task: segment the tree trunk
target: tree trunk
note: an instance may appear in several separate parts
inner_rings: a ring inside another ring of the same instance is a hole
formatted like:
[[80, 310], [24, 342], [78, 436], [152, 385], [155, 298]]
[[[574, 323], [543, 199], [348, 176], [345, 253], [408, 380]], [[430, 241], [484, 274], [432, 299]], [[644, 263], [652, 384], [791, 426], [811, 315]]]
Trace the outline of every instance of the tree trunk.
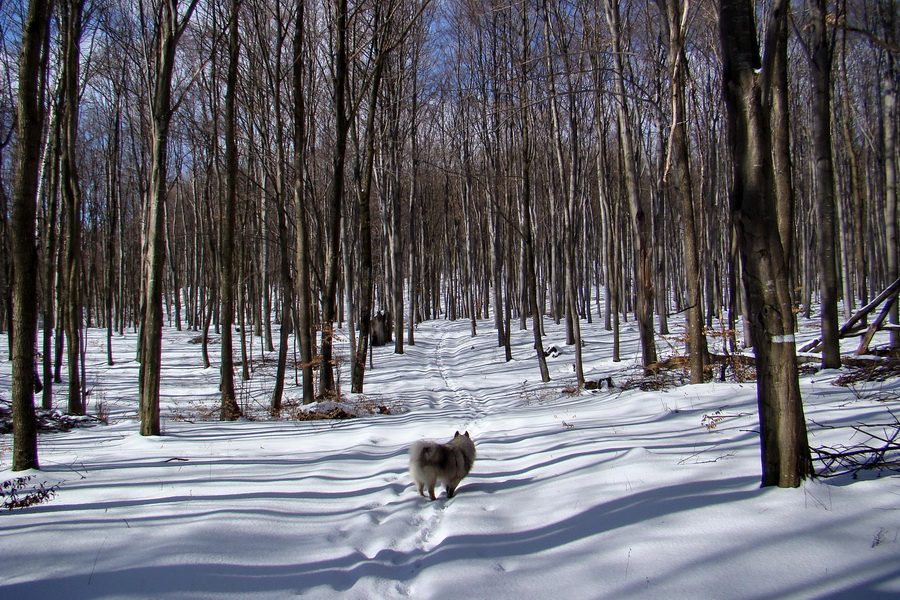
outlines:
[[534, 340], [534, 347], [538, 361], [542, 382], [551, 381], [543, 345], [541, 319], [536, 295], [538, 286], [535, 265], [534, 242], [531, 211], [531, 163], [532, 159], [530, 123], [530, 109], [528, 97], [528, 66], [530, 62], [529, 50], [528, 19], [527, 9], [523, 6], [521, 27], [523, 40], [521, 63], [521, 80], [520, 87], [523, 112], [521, 119], [521, 215], [523, 246], [523, 290], [524, 298], [523, 323], [525, 315], [531, 315]]
[[139, 376], [141, 427], [140, 432], [143, 436], [160, 435], [159, 401], [163, 318], [163, 272], [165, 264], [165, 206], [168, 188], [167, 170], [169, 129], [173, 112], [171, 93], [171, 87], [177, 44], [198, 1], [192, 0], [183, 13], [183, 18], [179, 22], [177, 0], [162, 0], [158, 10], [157, 37], [159, 43], [152, 67], [155, 79], [152, 100], [151, 129], [151, 157], [150, 184], [147, 201], [143, 246], [144, 250], [143, 262], [144, 288], [141, 305], [142, 317], [140, 341], [140, 367]]
[[63, 321], [65, 325], [67, 347], [68, 389], [67, 413], [82, 416], [85, 412], [80, 371], [82, 314], [81, 287], [82, 197], [77, 167], [77, 141], [79, 105], [79, 71], [83, 0], [67, 0], [62, 3], [63, 16], [62, 23], [64, 60], [62, 74], [62, 113], [60, 171], [60, 186], [65, 214], [66, 238], [64, 271], [66, 298]]
[[296, 288], [298, 300], [298, 320], [297, 324], [301, 358], [302, 386], [302, 400], [304, 404], [312, 403], [315, 397], [313, 360], [313, 299], [310, 266], [311, 261], [309, 236], [306, 175], [307, 171], [307, 130], [306, 126], [307, 114], [305, 98], [304, 78], [306, 58], [304, 50], [305, 22], [305, 2], [299, 2], [297, 11], [293, 44], [294, 142], [294, 199], [297, 227], [296, 258]]
[[237, 286], [234, 272], [236, 215], [237, 175], [238, 166], [236, 140], [236, 110], [235, 106], [240, 45], [238, 23], [240, 0], [231, 0], [228, 52], [229, 61], [226, 81], [225, 106], [225, 191], [219, 249], [220, 265], [221, 320], [222, 324], [221, 347], [221, 390], [220, 420], [235, 421], [242, 415], [236, 400], [234, 373], [233, 340], [235, 313], [235, 290]]
[[[371, 85], [368, 112], [365, 130], [365, 140], [366, 146], [363, 188], [360, 192], [358, 201], [360, 261], [359, 335], [357, 341], [351, 375], [351, 392], [363, 394], [364, 386], [365, 364], [368, 355], [371, 333], [372, 307], [374, 290], [373, 281], [372, 231], [370, 206], [372, 193], [375, 151], [375, 121], [384, 65], [384, 60], [378, 32], [372, 38], [372, 52], [376, 60]], [[375, 26], [380, 22], [380, 11], [376, 6], [375, 13]], [[397, 337], [403, 337], [401, 331]]]
[[614, 67], [614, 79], [618, 110], [617, 112], [619, 137], [623, 162], [623, 172], [631, 216], [636, 255], [635, 280], [637, 295], [636, 316], [640, 337], [643, 366], [646, 368], [657, 361], [653, 324], [654, 288], [653, 281], [652, 230], [651, 215], [646, 199], [641, 193], [638, 186], [637, 158], [633, 147], [632, 128], [628, 108], [628, 97], [624, 83], [623, 48], [620, 35], [621, 29], [619, 14], [619, 5], [611, 0], [605, 0], [606, 17], [612, 37], [612, 47]]
[[[898, 218], [897, 169], [898, 160], [897, 133], [898, 110], [897, 99], [898, 92], [897, 88], [900, 81], [900, 64], [897, 57], [888, 51], [886, 59], [886, 68], [883, 78], [882, 89], [883, 131], [883, 159], [885, 183], [885, 216], [886, 278], [889, 283], [898, 278], [898, 259], [900, 259], [900, 248], [898, 248], [898, 237], [900, 237], [900, 224]], [[895, 28], [894, 23], [897, 18], [895, 2], [884, 2], [886, 13], [883, 17], [890, 42], [895, 42], [893, 32]], [[890, 341], [892, 347], [900, 347], [900, 328], [891, 328]], [[896, 325], [900, 322], [898, 308], [900, 302], [895, 302], [889, 316], [889, 322]]]
[[787, 268], [775, 219], [774, 192], [770, 123], [762, 103], [758, 78], [761, 70], [752, 2], [748, 0], [721, 0], [719, 17], [723, 62], [723, 82], [734, 164], [732, 199], [743, 265], [743, 281], [747, 296], [747, 312], [753, 337], [757, 366], [757, 391], [760, 414], [762, 471], [761, 484], [765, 486], [796, 487], [813, 472], [799, 387], [792, 307]]
[[[51, 169], [45, 220], [46, 238], [44, 252], [44, 263], [43, 318], [43, 334], [42, 347], [43, 351], [42, 370], [43, 377], [42, 408], [49, 411], [52, 407], [53, 391], [55, 382], [54, 371], [54, 336], [57, 319], [56, 295], [59, 287], [57, 283], [58, 272], [57, 265], [59, 238], [59, 199], [58, 188], [59, 176], [58, 169]], [[60, 149], [59, 108], [58, 103], [50, 119], [50, 131], [44, 164], [46, 168], [51, 161], [58, 161]]]
[[[550, 44], [552, 27], [548, 2], [544, 0], [543, 7], [545, 30], [545, 45], [547, 65], [549, 74], [551, 121], [558, 178], [565, 202], [563, 213], [564, 275], [564, 292], [567, 323], [567, 344], [574, 346], [576, 382], [579, 388], [584, 384], [584, 377], [580, 320], [578, 309], [576, 278], [576, 245], [579, 239], [575, 214], [578, 201], [576, 187], [578, 183], [578, 128], [575, 103], [575, 96], [572, 90], [571, 67], [567, 58], [565, 60], [567, 82], [569, 90], [569, 119], [568, 144], [564, 143], [553, 61], [553, 55]], [[566, 165], [565, 146], [571, 148], [571, 152], [568, 156], [568, 169]], [[563, 57], [568, 57], [568, 48], [564, 47], [559, 50]]]
[[339, 271], [341, 210], [345, 186], [345, 168], [347, 141], [349, 126], [345, 96], [348, 82], [349, 62], [347, 46], [348, 18], [348, 0], [333, 0], [333, 22], [335, 33], [333, 96], [335, 115], [335, 134], [332, 161], [332, 182], [325, 213], [326, 252], [324, 266], [324, 288], [322, 296], [321, 371], [319, 396], [327, 398], [337, 396], [333, 359], [334, 327], [337, 315], [336, 296]]
[[677, 193], [680, 199], [687, 284], [688, 347], [690, 356], [691, 384], [703, 383], [704, 378], [704, 367], [707, 361], [707, 345], [703, 325], [703, 304], [697, 230], [695, 223], [695, 210], [685, 111], [688, 70], [685, 42], [687, 12], [679, 0], [665, 0], [664, 12], [667, 17], [669, 36], [669, 67], [671, 74], [672, 118], [671, 141], [671, 155], [677, 178]]
[[117, 82], [114, 86], [115, 99], [114, 116], [111, 123], [111, 139], [107, 163], [107, 195], [109, 206], [106, 247], [107, 277], [106, 303], [105, 307], [107, 320], [107, 363], [110, 367], [115, 364], [112, 345], [114, 327], [114, 308], [116, 300], [116, 288], [118, 271], [116, 267], [117, 250], [120, 246], [117, 242], [118, 235], [119, 205], [120, 145], [121, 109], [121, 99], [122, 87]]
[[763, 79], [763, 102], [770, 114], [772, 137], [778, 230], [784, 251], [792, 289], [796, 287], [798, 279], [794, 239], [795, 215], [795, 200], [792, 167], [790, 110], [788, 91], [788, 34], [790, 6], [788, 0], [777, 0], [770, 13], [765, 48]]
[[50, 3], [42, 0], [31, 0], [22, 34], [22, 47], [19, 60], [18, 115], [18, 134], [19, 148], [16, 165], [10, 220], [13, 269], [13, 327], [9, 334], [13, 337], [12, 350], [12, 413], [14, 425], [12, 471], [39, 469], [36, 422], [34, 407], [35, 340], [37, 328], [37, 308], [38, 256], [35, 232], [38, 177], [40, 171], [43, 113], [39, 91], [39, 82], [41, 51], [48, 29]]
[[836, 263], [837, 219], [835, 203], [831, 129], [831, 53], [828, 43], [826, 24], [827, 5], [825, 0], [809, 0], [811, 22], [810, 57], [810, 69], [813, 86], [812, 100], [813, 138], [815, 164], [818, 264], [820, 283], [820, 304], [823, 341], [822, 368], [841, 368], [840, 353], [838, 303], [838, 276]]
[[850, 96], [850, 88], [847, 67], [847, 31], [842, 33], [842, 44], [840, 76], [844, 90], [842, 97], [843, 116], [841, 123], [848, 160], [851, 222], [852, 260], [848, 253], [846, 261], [854, 266], [852, 270], [856, 285], [855, 293], [861, 304], [865, 305], [869, 298], [867, 274], [867, 264], [868, 258], [865, 250], [866, 230], [866, 200], [860, 174], [860, 155], [854, 136], [855, 131]]

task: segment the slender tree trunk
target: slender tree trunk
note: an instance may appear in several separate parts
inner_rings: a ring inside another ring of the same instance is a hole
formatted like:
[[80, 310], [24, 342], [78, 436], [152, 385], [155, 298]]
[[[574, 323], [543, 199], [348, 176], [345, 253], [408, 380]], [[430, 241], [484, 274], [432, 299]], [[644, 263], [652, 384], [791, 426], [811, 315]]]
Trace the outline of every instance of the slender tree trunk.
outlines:
[[686, 98], [688, 66], [685, 50], [685, 41], [687, 14], [681, 0], [665, 0], [664, 13], [667, 18], [669, 37], [669, 66], [671, 73], [672, 116], [671, 141], [671, 155], [677, 179], [677, 192], [680, 201], [687, 284], [688, 347], [690, 356], [691, 384], [703, 383], [707, 351], [706, 339], [703, 329], [703, 303], [697, 229], [695, 223], [695, 212], [692, 179], [686, 122]]
[[637, 295], [636, 316], [640, 337], [643, 366], [646, 368], [657, 361], [657, 355], [653, 327], [653, 311], [654, 301], [652, 235], [651, 214], [646, 200], [639, 191], [638, 180], [637, 159], [633, 145], [632, 128], [628, 108], [628, 97], [624, 83], [623, 47], [621, 40], [621, 26], [619, 14], [619, 5], [611, 0], [605, 0], [606, 18], [612, 37], [612, 47], [614, 66], [613, 76], [617, 97], [619, 138], [624, 166], [623, 172], [630, 211], [636, 252], [635, 279]]
[[847, 55], [846, 42], [847, 34], [845, 31], [842, 35], [842, 57], [840, 73], [844, 89], [842, 96], [843, 113], [842, 127], [848, 158], [851, 213], [853, 248], [852, 262], [849, 255], [846, 260], [853, 263], [857, 298], [864, 305], [868, 303], [869, 296], [868, 291], [867, 264], [868, 258], [865, 250], [866, 230], [866, 200], [860, 174], [860, 153], [857, 148], [854, 136], [853, 115], [850, 100], [850, 88], [847, 70]]
[[[580, 320], [578, 309], [576, 278], [576, 253], [575, 248], [579, 237], [575, 222], [576, 205], [578, 204], [576, 187], [578, 183], [578, 128], [574, 94], [571, 89], [572, 85], [569, 60], [565, 58], [566, 76], [569, 90], [569, 120], [568, 143], [564, 144], [552, 53], [550, 44], [552, 27], [548, 2], [544, 0], [543, 5], [544, 20], [546, 32], [545, 45], [548, 71], [550, 75], [550, 98], [551, 120], [558, 179], [564, 196], [563, 224], [564, 264], [564, 291], [567, 327], [567, 344], [574, 345], [576, 382], [579, 388], [584, 384], [584, 377]], [[562, 47], [560, 53], [564, 58], [568, 56], [568, 47]], [[567, 169], [565, 146], [571, 148]]]
[[43, 108], [39, 98], [39, 81], [41, 52], [48, 29], [50, 2], [31, 0], [23, 27], [22, 44], [19, 60], [18, 115], [18, 136], [19, 144], [10, 217], [12, 255], [14, 274], [13, 286], [12, 371], [12, 413], [14, 425], [12, 471], [18, 471], [39, 468], [36, 423], [34, 405], [35, 339], [37, 328], [37, 308], [38, 256], [35, 233], [38, 179], [40, 168], [43, 127]]
[[115, 364], [112, 345], [114, 326], [114, 310], [116, 294], [117, 272], [116, 265], [119, 211], [120, 141], [121, 113], [121, 86], [116, 83], [115, 88], [115, 99], [114, 116], [111, 123], [111, 138], [107, 168], [107, 178], [108, 184], [107, 195], [109, 206], [107, 229], [106, 251], [107, 273], [105, 306], [107, 322], [107, 363], [110, 367]]
[[[59, 176], [58, 169], [51, 169], [47, 206], [46, 225], [46, 246], [44, 250], [44, 302], [42, 347], [43, 351], [42, 370], [43, 375], [42, 408], [49, 411], [52, 407], [53, 391], [56, 379], [54, 375], [54, 334], [58, 317], [56, 303], [58, 269], [57, 265], [59, 238], [59, 199], [58, 188]], [[58, 104], [50, 120], [50, 130], [46, 157], [44, 161], [45, 169], [51, 161], [58, 162], [60, 149], [59, 112]]]
[[[900, 227], [898, 211], [897, 172], [900, 151], [897, 144], [898, 103], [897, 99], [900, 82], [900, 58], [888, 51], [886, 58], [886, 67], [882, 82], [883, 138], [883, 158], [885, 185], [885, 236], [887, 283], [896, 280], [899, 274], [898, 263], [900, 256]], [[897, 16], [896, 3], [891, 1], [881, 3], [880, 8], [885, 12], [882, 16], [888, 36], [888, 41], [896, 46], [894, 33]], [[899, 302], [895, 302], [889, 316], [889, 322], [896, 326], [900, 321]], [[895, 326], [890, 333], [890, 342], [893, 347], [900, 347], [900, 331]]]
[[[225, 106], [225, 192], [219, 250], [220, 266], [221, 320], [222, 324], [221, 347], [221, 395], [220, 416], [221, 420], [234, 421], [242, 415], [236, 400], [234, 372], [233, 343], [232, 339], [235, 317], [235, 290], [238, 286], [235, 279], [234, 262], [236, 250], [234, 240], [236, 226], [237, 178], [238, 165], [236, 139], [236, 94], [240, 45], [238, 23], [240, 0], [231, 0], [228, 53], [229, 60], [226, 81]], [[243, 326], [240, 335], [245, 335]]]
[[307, 195], [306, 177], [307, 169], [307, 115], [304, 84], [305, 64], [306, 58], [304, 49], [305, 39], [305, 0], [298, 3], [293, 44], [294, 142], [294, 201], [297, 225], [296, 258], [296, 288], [298, 300], [298, 320], [297, 324], [301, 358], [302, 384], [302, 393], [303, 403], [308, 404], [313, 402], [315, 397], [313, 359], [313, 299], [310, 266], [311, 261], [308, 223], [310, 216], [306, 201]]
[[62, 143], [60, 162], [60, 185], [65, 213], [66, 237], [64, 269], [66, 297], [64, 319], [67, 345], [68, 391], [68, 414], [83, 415], [85, 411], [82, 389], [80, 362], [82, 315], [81, 249], [82, 227], [82, 197], [77, 167], [77, 141], [79, 106], [79, 71], [83, 0], [65, 0], [61, 5], [63, 12], [63, 49], [65, 57], [61, 76], [63, 80]]
[[532, 160], [529, 95], [528, 90], [528, 74], [530, 61], [529, 48], [529, 28], [527, 7], [523, 6], [522, 13], [522, 46], [520, 92], [523, 111], [521, 129], [521, 214], [523, 245], [523, 290], [524, 298], [523, 323], [525, 315], [530, 315], [532, 319], [534, 342], [534, 348], [537, 356], [542, 382], [551, 381], [543, 345], [541, 319], [537, 298], [537, 289], [538, 285], [535, 264], [534, 240], [531, 211], [531, 188], [532, 184], [531, 165]]
[[348, 0], [333, 0], [333, 20], [335, 41], [334, 58], [333, 97], [335, 116], [335, 134], [332, 161], [332, 182], [325, 213], [326, 251], [324, 269], [324, 288], [322, 296], [321, 373], [319, 396], [330, 397], [337, 395], [333, 358], [334, 328], [337, 315], [336, 295], [339, 271], [341, 210], [345, 187], [345, 165], [349, 122], [345, 100], [348, 80], [349, 62], [347, 47], [347, 38], [349, 14], [348, 9]]
[[[277, 355], [276, 377], [271, 400], [271, 414], [277, 417], [281, 413], [289, 347], [289, 337], [295, 326], [295, 285], [291, 261], [292, 249], [289, 231], [288, 214], [288, 202], [285, 192], [285, 177], [284, 170], [286, 163], [284, 130], [280, 127], [275, 127], [276, 156], [275, 177], [275, 206], [280, 254], [279, 269], [281, 284], [281, 322]], [[284, 22], [279, 12], [277, 20], [278, 28], [276, 46], [274, 52], [274, 77], [270, 77], [270, 81], [274, 88], [276, 99], [274, 103], [275, 123], [282, 123], [284, 118], [281, 101], [282, 87], [282, 61], [281, 57], [284, 43]], [[298, 11], [302, 20], [303, 3], [301, 1]], [[271, 326], [267, 326], [267, 336], [271, 336]], [[262, 201], [266, 201], [265, 190]], [[271, 300], [267, 294], [267, 305]], [[301, 35], [303, 30], [301, 24], [300, 29]]]
[[721, 0], [719, 16], [723, 63], [723, 84], [735, 167], [732, 198], [743, 265], [743, 278], [757, 364], [757, 387], [761, 432], [762, 486], [796, 487], [813, 472], [799, 387], [792, 306], [786, 262], [776, 224], [770, 124], [761, 99], [759, 77], [762, 67], [759, 56], [753, 7], [749, 0]]
[[810, 61], [813, 90], [812, 98], [813, 142], [815, 158], [816, 203], [818, 247], [818, 266], [820, 282], [820, 294], [822, 337], [823, 342], [822, 363], [823, 368], [837, 368], [841, 367], [840, 352], [838, 302], [839, 289], [836, 256], [836, 248], [838, 231], [835, 201], [831, 130], [831, 53], [828, 42], [826, 26], [827, 7], [826, 0], [808, 0], [811, 18]]
[[[415, 346], [416, 309], [418, 298], [418, 268], [419, 256], [416, 231], [418, 218], [416, 214], [417, 210], [419, 185], [418, 180], [419, 170], [418, 131], [418, 113], [419, 109], [418, 98], [418, 73], [414, 71], [413, 78], [412, 116], [411, 131], [411, 178], [409, 198], [408, 229], [409, 266], [409, 313], [407, 323], [407, 345]], [[413, 68], [418, 69], [419, 58], [417, 53]], [[402, 331], [398, 329], [398, 335], [402, 335]]]
[[[366, 359], [368, 355], [371, 333], [372, 307], [374, 290], [373, 279], [373, 270], [371, 208], [375, 152], [375, 122], [377, 106], [384, 66], [384, 57], [377, 32], [372, 41], [375, 64], [371, 85], [365, 133], [366, 146], [363, 188], [360, 193], [358, 202], [360, 259], [359, 264], [360, 291], [359, 306], [359, 331], [351, 375], [351, 392], [363, 394]], [[375, 7], [375, 25], [380, 24], [380, 10]], [[402, 337], [402, 332], [398, 332], [398, 337]]]
[[142, 305], [142, 320], [140, 340], [140, 366], [139, 377], [141, 425], [140, 432], [143, 436], [160, 435], [159, 393], [160, 389], [163, 316], [163, 272], [165, 264], [165, 204], [168, 190], [167, 171], [169, 129], [173, 112], [171, 93], [171, 87], [177, 44], [198, 1], [192, 0], [183, 13], [183, 18], [179, 22], [177, 0], [163, 0], [158, 6], [157, 40], [159, 45], [154, 56], [153, 75], [155, 79], [152, 97], [151, 132], [152, 147], [151, 152], [150, 184], [147, 201], [143, 246], [144, 250], [143, 264], [144, 286]]

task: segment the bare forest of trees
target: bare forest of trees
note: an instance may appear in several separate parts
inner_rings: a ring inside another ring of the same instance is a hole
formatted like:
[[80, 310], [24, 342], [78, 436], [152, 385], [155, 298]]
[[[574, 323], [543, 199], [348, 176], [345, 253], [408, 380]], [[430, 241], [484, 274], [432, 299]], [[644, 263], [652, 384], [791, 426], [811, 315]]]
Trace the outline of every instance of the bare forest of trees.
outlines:
[[[105, 328], [113, 365], [112, 339], [126, 330], [139, 331], [141, 433], [158, 435], [162, 327], [196, 330], [205, 366], [210, 343], [221, 346], [221, 419], [240, 417], [234, 378], [253, 378], [246, 333], [255, 333], [279, 362], [271, 412], [279, 413], [292, 354], [305, 401], [341, 394], [333, 343], [337, 327], [351, 338], [351, 391], [362, 393], [371, 344], [415, 345], [416, 324], [429, 318], [468, 319], [474, 336], [480, 319], [491, 319], [498, 344], [511, 359], [510, 331], [533, 330], [539, 373], [549, 381], [541, 334], [544, 319], [565, 322], [579, 386], [584, 383], [580, 323], [601, 320], [618, 346], [620, 322], [637, 320], [645, 369], [654, 367], [660, 334], [680, 339], [695, 383], [708, 378], [713, 357], [754, 346], [763, 432], [763, 484], [792, 486], [811, 473], [796, 371], [795, 310], [820, 318], [822, 364], [839, 365], [839, 326], [898, 279], [897, 169], [900, 164], [900, 6], [896, 0], [635, 0], [0, 0], [0, 332], [10, 332], [9, 359], [14, 361], [15, 469], [37, 467], [33, 403], [51, 407], [54, 385], [66, 381], [69, 413], [85, 412], [84, 328]], [[881, 312], [897, 324], [897, 301]], [[35, 372], [45, 384], [39, 401], [34, 395]], [[669, 329], [674, 314], [688, 326]]]

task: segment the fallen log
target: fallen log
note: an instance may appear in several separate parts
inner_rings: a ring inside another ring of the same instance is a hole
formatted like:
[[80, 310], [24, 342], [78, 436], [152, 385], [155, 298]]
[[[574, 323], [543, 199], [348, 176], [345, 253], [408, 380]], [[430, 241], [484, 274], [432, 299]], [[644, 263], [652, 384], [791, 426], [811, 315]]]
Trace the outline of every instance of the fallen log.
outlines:
[[[889, 299], [889, 304], [896, 299], [896, 297], [900, 291], [900, 278], [898, 278], [872, 301], [851, 317], [839, 330], [839, 338], [843, 338], [855, 332], [854, 326], [885, 301]], [[821, 337], [813, 340], [799, 349], [800, 352], [808, 352], [816, 350], [822, 341]], [[858, 350], [857, 354], [863, 353]], [[873, 336], [877, 328], [872, 333]]]

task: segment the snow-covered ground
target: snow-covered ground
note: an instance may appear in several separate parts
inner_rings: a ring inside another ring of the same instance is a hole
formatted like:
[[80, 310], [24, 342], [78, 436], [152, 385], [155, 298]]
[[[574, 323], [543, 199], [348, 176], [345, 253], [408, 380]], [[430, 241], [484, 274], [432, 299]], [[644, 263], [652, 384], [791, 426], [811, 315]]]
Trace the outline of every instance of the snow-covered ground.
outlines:
[[[163, 437], [138, 435], [135, 335], [115, 339], [117, 365], [105, 365], [104, 331], [90, 331], [88, 365], [91, 411], [99, 400], [110, 414], [110, 424], [40, 436], [41, 472], [11, 473], [11, 435], [0, 436], [0, 482], [26, 474], [57, 489], [56, 497], [38, 505], [0, 513], [0, 599], [165, 598], [533, 599], [734, 598], [900, 598], [900, 477], [887, 474], [817, 480], [791, 490], [759, 488], [760, 468], [754, 383], [713, 383], [651, 391], [613, 389], [573, 394], [572, 349], [564, 346], [563, 330], [551, 323], [546, 345], [556, 344], [563, 352], [550, 360], [552, 383], [541, 384], [529, 332], [514, 331], [514, 362], [505, 363], [489, 321], [479, 322], [479, 336], [470, 337], [468, 321], [423, 323], [403, 355], [392, 354], [392, 347], [375, 348], [375, 369], [367, 373], [365, 403], [395, 411], [339, 421], [253, 420], [225, 424], [205, 417], [216, 407], [218, 370], [202, 368], [195, 332], [165, 331], [162, 395]], [[900, 392], [898, 379], [846, 388], [832, 385], [839, 371], [803, 375], [802, 384], [812, 447], [854, 442], [848, 424], [889, 422]], [[455, 498], [430, 502], [416, 494], [407, 472], [407, 448], [418, 438], [449, 440], [455, 430], [471, 432], [479, 457]], [[619, 387], [638, 377], [636, 331], [625, 325], [623, 363], [611, 362], [611, 336], [597, 324], [584, 326], [588, 379], [611, 376]], [[251, 414], [263, 415], [274, 366], [269, 359], [239, 391]], [[0, 362], [0, 397], [9, 398], [10, 362]], [[287, 396], [299, 396], [290, 373]]]

